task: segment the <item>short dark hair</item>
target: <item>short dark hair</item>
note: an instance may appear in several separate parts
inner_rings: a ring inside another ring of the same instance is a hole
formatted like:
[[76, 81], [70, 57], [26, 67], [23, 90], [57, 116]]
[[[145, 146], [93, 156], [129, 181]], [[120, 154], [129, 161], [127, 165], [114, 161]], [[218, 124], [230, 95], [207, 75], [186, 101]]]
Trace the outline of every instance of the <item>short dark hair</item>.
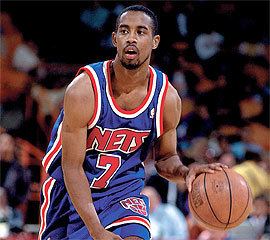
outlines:
[[153, 35], [157, 35], [158, 33], [158, 22], [156, 14], [152, 11], [146, 7], [142, 5], [132, 5], [122, 10], [121, 12], [118, 16], [116, 20], [116, 24], [115, 29], [116, 32], [119, 26], [119, 22], [121, 17], [125, 12], [132, 11], [143, 12], [147, 15], [152, 19], [152, 29]]

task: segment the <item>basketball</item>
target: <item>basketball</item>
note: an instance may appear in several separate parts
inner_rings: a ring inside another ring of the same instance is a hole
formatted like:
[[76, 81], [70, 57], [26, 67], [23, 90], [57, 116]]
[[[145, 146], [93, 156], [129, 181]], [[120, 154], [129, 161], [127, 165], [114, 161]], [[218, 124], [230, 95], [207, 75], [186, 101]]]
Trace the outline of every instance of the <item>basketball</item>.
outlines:
[[197, 221], [204, 227], [215, 230], [227, 230], [236, 227], [244, 221], [252, 210], [252, 195], [249, 186], [242, 176], [231, 169], [224, 169], [221, 171], [217, 171], [214, 173], [203, 173], [196, 177], [193, 183], [191, 192], [189, 194], [188, 198], [190, 211]]

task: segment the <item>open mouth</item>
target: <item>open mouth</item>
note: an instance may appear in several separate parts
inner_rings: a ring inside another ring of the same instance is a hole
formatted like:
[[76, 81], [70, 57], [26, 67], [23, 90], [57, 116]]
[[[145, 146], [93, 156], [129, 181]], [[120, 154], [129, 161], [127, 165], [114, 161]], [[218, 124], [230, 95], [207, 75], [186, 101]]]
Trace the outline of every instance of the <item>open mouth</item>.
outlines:
[[130, 47], [126, 47], [124, 52], [127, 59], [130, 60], [134, 59], [138, 55], [138, 51], [136, 47], [132, 46], [128, 46]]

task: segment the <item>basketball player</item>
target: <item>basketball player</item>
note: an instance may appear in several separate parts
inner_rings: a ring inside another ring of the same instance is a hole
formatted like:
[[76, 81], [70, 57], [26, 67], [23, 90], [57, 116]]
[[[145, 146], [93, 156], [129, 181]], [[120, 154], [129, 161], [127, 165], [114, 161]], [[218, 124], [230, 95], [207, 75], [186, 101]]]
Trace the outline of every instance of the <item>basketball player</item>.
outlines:
[[144, 184], [144, 169], [143, 162], [154, 143], [156, 158], [156, 167], [159, 174], [169, 180], [174, 181], [185, 180], [190, 191], [192, 181], [198, 173], [221, 170], [221, 164], [183, 166], [176, 152], [176, 128], [180, 120], [181, 106], [181, 101], [176, 91], [169, 83], [166, 75], [149, 65], [152, 50], [158, 47], [160, 37], [157, 33], [157, 20], [153, 12], [142, 6], [132, 6], [123, 10], [117, 19], [115, 32], [112, 33], [112, 41], [117, 50], [116, 59], [84, 66], [79, 72], [77, 76], [67, 88], [64, 103], [64, 108], [54, 126], [50, 143], [42, 164], [50, 176], [43, 185], [41, 207], [41, 225], [38, 239], [93, 239], [98, 240], [127, 239], [131, 240], [150, 239], [150, 225], [148, 217], [149, 206], [147, 197], [140, 194]]

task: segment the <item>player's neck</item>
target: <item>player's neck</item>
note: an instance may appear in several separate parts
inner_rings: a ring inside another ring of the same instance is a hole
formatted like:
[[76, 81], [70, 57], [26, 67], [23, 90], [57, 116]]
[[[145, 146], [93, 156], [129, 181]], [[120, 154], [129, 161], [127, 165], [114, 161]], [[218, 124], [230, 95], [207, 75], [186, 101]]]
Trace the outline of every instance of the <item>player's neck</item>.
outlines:
[[131, 88], [135, 86], [142, 85], [148, 85], [149, 73], [149, 63], [146, 63], [146, 62], [137, 69], [133, 70], [126, 69], [120, 62], [120, 61], [117, 57], [113, 62], [111, 66], [112, 70], [112, 83], [118, 86], [121, 86], [127, 88]]

